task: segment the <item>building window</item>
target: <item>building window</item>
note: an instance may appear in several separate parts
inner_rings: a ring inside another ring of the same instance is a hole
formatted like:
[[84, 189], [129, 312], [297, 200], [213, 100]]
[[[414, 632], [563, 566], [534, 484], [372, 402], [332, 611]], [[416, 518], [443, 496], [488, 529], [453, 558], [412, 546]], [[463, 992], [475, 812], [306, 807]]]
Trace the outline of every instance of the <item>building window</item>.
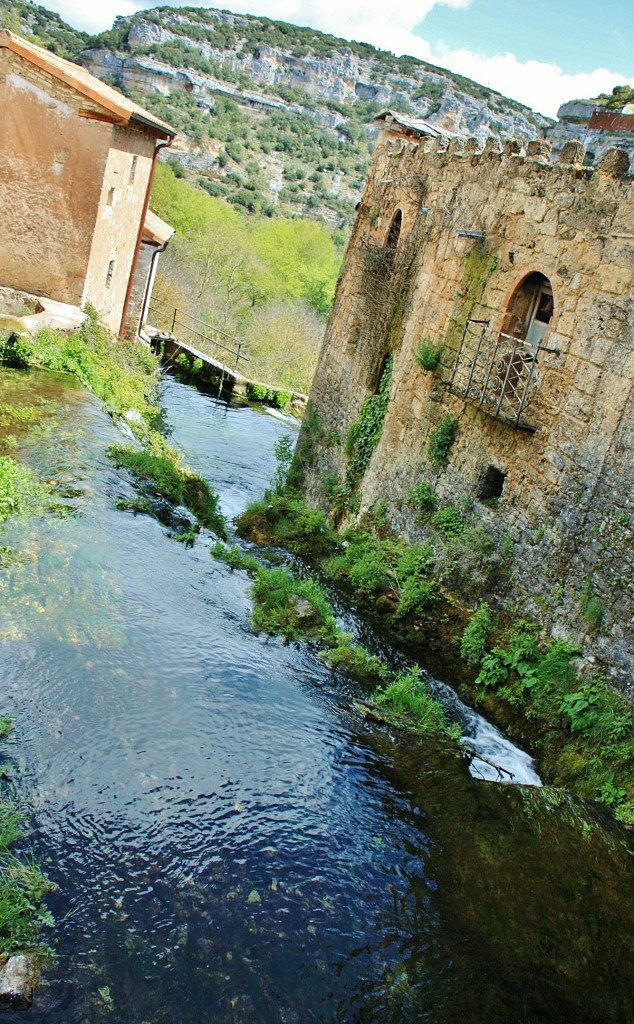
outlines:
[[554, 312], [553, 290], [548, 278], [540, 273], [532, 273], [523, 280], [513, 294], [507, 312], [502, 328], [503, 332], [513, 337], [525, 341], [531, 350], [536, 350], [547, 334]]
[[114, 201], [115, 190], [112, 186], [108, 192], [107, 200], [106, 205], [112, 208]]
[[115, 261], [111, 260], [108, 265], [108, 268], [106, 278], [106, 288], [110, 288], [115, 266]]
[[138, 156], [134, 155], [132, 159], [128, 183], [133, 184], [135, 179], [138, 161]]
[[402, 212], [399, 208], [394, 216], [389, 229], [386, 239], [386, 249], [394, 250], [397, 248], [400, 236], [402, 225]]

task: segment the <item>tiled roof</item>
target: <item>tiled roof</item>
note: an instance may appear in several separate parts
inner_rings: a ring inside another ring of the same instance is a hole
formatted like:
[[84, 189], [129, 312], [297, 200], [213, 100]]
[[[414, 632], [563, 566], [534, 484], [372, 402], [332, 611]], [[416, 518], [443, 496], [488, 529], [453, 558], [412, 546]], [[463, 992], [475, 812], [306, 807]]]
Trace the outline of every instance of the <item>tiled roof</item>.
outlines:
[[172, 137], [176, 134], [176, 130], [92, 75], [85, 69], [50, 52], [7, 30], [0, 30], [0, 48], [6, 48], [68, 85], [121, 120], [123, 124], [137, 123], [155, 131], [157, 135]]

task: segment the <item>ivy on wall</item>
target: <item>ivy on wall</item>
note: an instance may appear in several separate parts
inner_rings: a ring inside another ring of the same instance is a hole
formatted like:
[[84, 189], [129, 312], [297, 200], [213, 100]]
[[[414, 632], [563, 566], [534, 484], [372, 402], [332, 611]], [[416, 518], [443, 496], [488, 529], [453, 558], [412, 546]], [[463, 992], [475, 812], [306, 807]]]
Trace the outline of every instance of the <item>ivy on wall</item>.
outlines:
[[387, 356], [377, 392], [367, 397], [362, 406], [358, 419], [351, 423], [346, 440], [345, 450], [348, 460], [347, 479], [350, 485], [354, 486], [364, 474], [380, 438], [388, 405], [391, 385], [393, 361], [392, 355]]

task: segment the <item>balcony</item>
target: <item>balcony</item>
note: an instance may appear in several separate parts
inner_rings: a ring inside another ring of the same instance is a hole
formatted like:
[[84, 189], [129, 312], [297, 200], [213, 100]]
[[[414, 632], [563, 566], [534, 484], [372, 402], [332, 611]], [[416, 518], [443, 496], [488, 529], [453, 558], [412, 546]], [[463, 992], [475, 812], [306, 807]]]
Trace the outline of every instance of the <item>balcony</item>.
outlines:
[[466, 325], [449, 385], [451, 392], [474, 403], [486, 413], [517, 429], [533, 431], [537, 428], [526, 421], [526, 411], [540, 386], [540, 358], [544, 352], [554, 351], [544, 347], [541, 342], [531, 343], [523, 339], [491, 329], [488, 322], [469, 320]]

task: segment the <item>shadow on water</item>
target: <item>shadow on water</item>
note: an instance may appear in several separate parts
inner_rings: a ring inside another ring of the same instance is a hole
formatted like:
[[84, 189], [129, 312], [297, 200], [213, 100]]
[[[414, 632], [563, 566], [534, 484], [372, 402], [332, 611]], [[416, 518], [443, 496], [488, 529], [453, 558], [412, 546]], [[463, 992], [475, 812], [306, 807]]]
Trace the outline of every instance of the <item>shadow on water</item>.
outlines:
[[[115, 500], [134, 496], [132, 480], [109, 464], [104, 452], [118, 431], [95, 401], [60, 377], [0, 373], [0, 399], [6, 405], [48, 403], [34, 428], [12, 431], [11, 452], [55, 484], [59, 498], [72, 514], [12, 525], [3, 542], [19, 545], [27, 557], [0, 573], [0, 714], [13, 714], [17, 729], [5, 752], [18, 767], [16, 787], [33, 814], [28, 844], [60, 888], [50, 901], [57, 918], [57, 958], [25, 1019], [36, 1024], [91, 1024], [102, 1021], [162, 1024], [303, 1024], [307, 1022], [473, 1024], [630, 1022], [634, 1019], [632, 925], [634, 914], [631, 859], [619, 831], [570, 799], [546, 791], [476, 782], [461, 761], [438, 744], [396, 735], [355, 715], [349, 689], [307, 646], [254, 636], [249, 627], [248, 579], [211, 560], [205, 535], [186, 550], [151, 518], [116, 511]], [[220, 492], [224, 511], [232, 517], [261, 492], [274, 471], [273, 444], [292, 427], [258, 411], [234, 407], [168, 378], [162, 395], [172, 440]]]

